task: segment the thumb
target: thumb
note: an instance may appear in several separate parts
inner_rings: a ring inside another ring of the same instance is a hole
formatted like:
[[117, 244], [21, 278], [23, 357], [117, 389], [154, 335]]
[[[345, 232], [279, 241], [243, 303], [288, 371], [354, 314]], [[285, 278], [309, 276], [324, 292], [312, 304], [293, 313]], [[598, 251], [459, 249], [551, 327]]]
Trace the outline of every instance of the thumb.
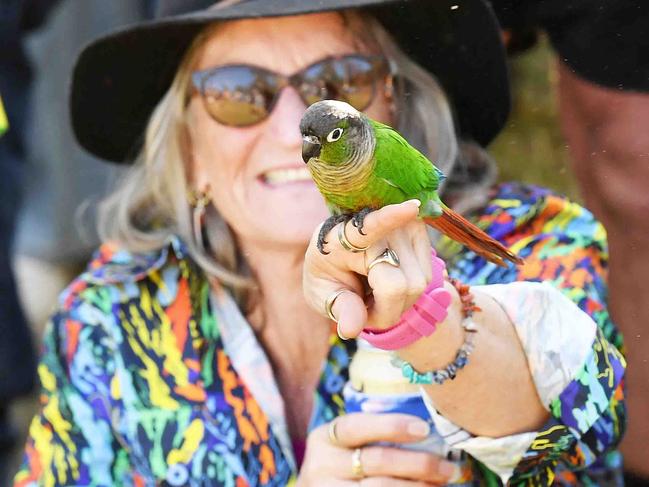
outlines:
[[367, 324], [367, 309], [363, 299], [353, 291], [349, 290], [339, 295], [332, 307], [332, 313], [337, 318], [338, 326], [337, 328], [339, 336], [343, 339], [349, 339], [356, 338]]

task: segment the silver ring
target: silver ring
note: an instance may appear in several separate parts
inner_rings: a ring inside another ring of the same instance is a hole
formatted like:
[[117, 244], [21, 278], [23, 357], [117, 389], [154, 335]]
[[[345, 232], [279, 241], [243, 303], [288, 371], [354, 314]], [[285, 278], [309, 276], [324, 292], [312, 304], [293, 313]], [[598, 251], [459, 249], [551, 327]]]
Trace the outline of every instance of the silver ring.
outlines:
[[391, 248], [386, 248], [383, 252], [370, 262], [367, 269], [368, 275], [372, 268], [376, 265], [380, 263], [386, 263], [394, 267], [400, 267], [400, 261], [398, 256]]
[[333, 314], [332, 308], [336, 300], [340, 295], [348, 290], [343, 288], [338, 290], [334, 292], [328, 296], [325, 302], [325, 311], [327, 315], [330, 319], [336, 323], [339, 322]]
[[357, 479], [361, 479], [365, 477], [364, 469], [363, 469], [361, 457], [362, 455], [362, 448], [356, 448], [352, 454], [352, 473], [353, 477]]
[[359, 247], [351, 243], [348, 239], [346, 235], [345, 226], [346, 228], [346, 223], [342, 222], [338, 229], [338, 238], [341, 245], [344, 249], [352, 252], [353, 253], [358, 253], [367, 250], [370, 246], [363, 247]]

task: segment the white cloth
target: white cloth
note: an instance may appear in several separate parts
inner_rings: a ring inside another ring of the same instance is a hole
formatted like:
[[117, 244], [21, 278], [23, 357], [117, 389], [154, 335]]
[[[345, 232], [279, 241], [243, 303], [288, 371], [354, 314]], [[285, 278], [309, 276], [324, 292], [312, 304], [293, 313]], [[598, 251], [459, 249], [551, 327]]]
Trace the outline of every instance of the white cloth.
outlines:
[[[596, 325], [590, 317], [554, 287], [545, 283], [518, 282], [509, 284], [482, 286], [473, 286], [474, 290], [488, 295], [498, 302], [513, 323], [526, 355], [529, 367], [541, 402], [547, 408], [573, 380], [589, 355], [596, 333]], [[479, 460], [498, 475], [505, 485], [511, 476], [515, 467], [538, 433], [529, 432], [497, 438], [475, 437], [439, 414], [429, 397], [422, 389], [422, 395], [437, 429], [444, 436], [449, 435], [446, 439], [450, 447], [463, 450]], [[479, 334], [474, 345], [480, 347]]]

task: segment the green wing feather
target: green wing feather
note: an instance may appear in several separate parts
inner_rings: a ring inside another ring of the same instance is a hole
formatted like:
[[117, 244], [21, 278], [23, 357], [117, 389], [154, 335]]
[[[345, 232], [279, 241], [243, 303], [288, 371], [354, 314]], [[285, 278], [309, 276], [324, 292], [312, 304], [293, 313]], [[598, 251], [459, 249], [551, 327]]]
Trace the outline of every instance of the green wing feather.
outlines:
[[[401, 201], [414, 198], [422, 200], [423, 210], [428, 202], [440, 203], [437, 191], [440, 183], [446, 176], [425, 156], [411, 145], [396, 131], [390, 127], [375, 121], [370, 121], [375, 130], [376, 144], [374, 156], [376, 160], [374, 175], [379, 180], [383, 180], [391, 186], [398, 189], [402, 193]], [[398, 202], [388, 200], [385, 204]]]
[[520, 265], [523, 261], [499, 242], [442, 203], [437, 192], [444, 175], [437, 167], [422, 154], [408, 143], [403, 137], [390, 127], [371, 120], [375, 132], [376, 140], [374, 173], [375, 179], [374, 186], [380, 188], [377, 192], [383, 195], [383, 204], [398, 203], [407, 199], [418, 198], [422, 203], [420, 214], [424, 222], [466, 246], [487, 260], [506, 268], [506, 260]]

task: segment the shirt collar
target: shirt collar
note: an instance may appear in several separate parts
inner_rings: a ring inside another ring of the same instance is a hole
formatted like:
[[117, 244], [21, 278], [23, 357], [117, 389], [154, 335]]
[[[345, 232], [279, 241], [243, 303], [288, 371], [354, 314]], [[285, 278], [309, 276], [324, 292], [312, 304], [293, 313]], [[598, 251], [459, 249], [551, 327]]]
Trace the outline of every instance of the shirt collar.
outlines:
[[83, 277], [88, 282], [99, 285], [114, 284], [121, 282], [134, 282], [142, 279], [152, 272], [159, 270], [172, 257], [179, 261], [189, 258], [189, 252], [187, 247], [178, 236], [172, 235], [167, 240], [164, 246], [158, 249], [147, 252], [137, 253], [122, 249], [113, 243], [105, 243], [97, 250], [89, 264]]

